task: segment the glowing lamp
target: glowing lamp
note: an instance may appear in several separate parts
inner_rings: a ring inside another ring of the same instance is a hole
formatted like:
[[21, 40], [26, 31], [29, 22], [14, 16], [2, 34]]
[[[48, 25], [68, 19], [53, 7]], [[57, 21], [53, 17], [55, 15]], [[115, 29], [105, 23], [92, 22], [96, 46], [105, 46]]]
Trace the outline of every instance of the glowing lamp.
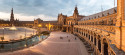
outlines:
[[39, 23], [38, 27], [42, 27], [41, 23], [40, 25]]

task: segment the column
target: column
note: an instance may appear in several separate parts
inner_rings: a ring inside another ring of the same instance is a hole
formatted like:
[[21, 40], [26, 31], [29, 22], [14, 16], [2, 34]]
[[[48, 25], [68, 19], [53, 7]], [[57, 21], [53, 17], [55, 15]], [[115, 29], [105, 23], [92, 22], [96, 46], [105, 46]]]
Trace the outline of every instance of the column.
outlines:
[[96, 54], [98, 54], [98, 43], [97, 34], [96, 37]]
[[101, 54], [104, 55], [104, 47], [103, 40], [101, 40]]
[[95, 37], [93, 33], [93, 45], [95, 45], [94, 40], [95, 42]]
[[73, 28], [72, 34], [74, 34], [75, 30], [73, 26], [72, 28]]
[[117, 19], [116, 24], [116, 28], [115, 26], [116, 34], [115, 38], [116, 44], [115, 43], [116, 47], [124, 51], [125, 51], [125, 39], [124, 41], [125, 37], [125, 33], [124, 35], [125, 31], [125, 1], [123, 0], [117, 0], [117, 17], [116, 21]]
[[68, 27], [65, 28], [67, 28], [66, 31], [67, 33], [68, 31]]
[[64, 28], [63, 26], [61, 31], [65, 30], [64, 29]]
[[91, 38], [91, 33], [89, 34], [90, 36], [90, 43], [92, 43]]

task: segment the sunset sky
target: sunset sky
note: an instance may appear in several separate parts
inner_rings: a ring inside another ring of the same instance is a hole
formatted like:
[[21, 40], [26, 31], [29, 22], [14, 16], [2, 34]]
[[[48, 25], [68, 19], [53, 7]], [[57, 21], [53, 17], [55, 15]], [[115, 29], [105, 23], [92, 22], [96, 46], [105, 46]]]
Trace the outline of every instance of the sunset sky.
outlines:
[[[101, 11], [101, 4], [104, 11], [105, 10], [106, 10], [114, 7], [114, 0], [0, 0], [0, 19], [10, 20], [8, 19], [10, 19], [10, 15], [12, 7], [14, 8], [14, 15], [16, 20], [16, 18], [22, 21], [31, 21], [37, 18], [40, 18], [45, 21], [52, 20], [57, 20], [57, 17], [59, 13], [61, 13], [68, 16], [71, 16], [74, 10], [75, 5], [77, 4], [78, 8], [79, 14], [87, 16], [92, 14], [97, 13]], [[115, 2], [116, 5], [115, 6], [117, 6], [117, 0]]]

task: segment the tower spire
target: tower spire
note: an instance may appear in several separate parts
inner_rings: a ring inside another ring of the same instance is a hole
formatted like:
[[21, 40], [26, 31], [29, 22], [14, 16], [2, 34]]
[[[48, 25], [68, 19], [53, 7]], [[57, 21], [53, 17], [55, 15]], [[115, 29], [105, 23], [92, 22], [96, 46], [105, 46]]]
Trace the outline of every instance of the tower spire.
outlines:
[[13, 8], [12, 6], [11, 14], [13, 14]]
[[115, 0], [114, 1], [114, 8], [115, 6]]
[[14, 25], [14, 18], [13, 9], [12, 7], [10, 19], [11, 26]]
[[77, 6], [76, 4], [75, 9], [73, 14], [74, 18], [77, 18], [78, 14], [79, 15]]
[[77, 4], [75, 6], [77, 9]]

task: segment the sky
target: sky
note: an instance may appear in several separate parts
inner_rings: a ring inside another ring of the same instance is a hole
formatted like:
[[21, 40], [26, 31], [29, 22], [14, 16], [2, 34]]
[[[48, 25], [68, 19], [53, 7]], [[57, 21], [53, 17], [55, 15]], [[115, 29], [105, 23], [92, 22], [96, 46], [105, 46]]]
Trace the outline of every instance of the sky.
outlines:
[[[0, 0], [0, 19], [8, 20], [10, 19], [10, 15], [12, 7], [14, 8], [14, 15], [15, 19], [18, 19], [22, 21], [33, 21], [35, 19], [40, 18], [45, 21], [56, 20], [57, 20], [58, 14], [62, 13], [63, 14], [68, 16], [72, 16], [73, 14], [74, 9], [77, 4], [79, 14], [81, 15], [85, 15], [86, 16], [91, 15], [95, 13], [101, 12], [101, 8], [102, 6], [103, 10], [106, 10], [114, 7], [114, 0]], [[115, 0], [115, 5], [116, 3], [115, 8], [117, 5], [117, 0]]]

